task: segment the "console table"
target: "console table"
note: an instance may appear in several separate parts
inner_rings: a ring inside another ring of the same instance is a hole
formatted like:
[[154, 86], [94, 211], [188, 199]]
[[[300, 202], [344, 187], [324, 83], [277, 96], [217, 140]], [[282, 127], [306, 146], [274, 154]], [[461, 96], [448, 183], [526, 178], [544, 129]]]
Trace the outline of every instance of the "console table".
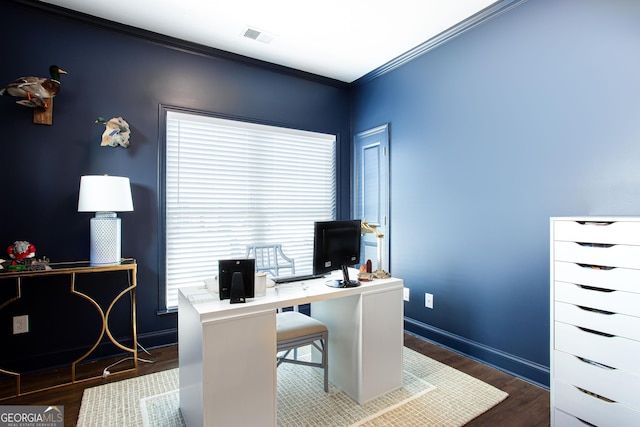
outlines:
[[[87, 261], [55, 263], [49, 263], [49, 269], [44, 270], [0, 271], [0, 280], [8, 281], [12, 278], [15, 282], [15, 296], [5, 301], [0, 303], [0, 311], [22, 297], [22, 286], [27, 286], [27, 282], [44, 276], [61, 275], [70, 276], [70, 293], [85, 299], [92, 304], [100, 316], [102, 325], [95, 342], [89, 350], [71, 363], [71, 380], [56, 385], [23, 392], [21, 388], [21, 374], [0, 368], [0, 373], [14, 377], [16, 382], [16, 391], [14, 395], [0, 397], [1, 400], [91, 379], [99, 378], [99, 376], [78, 379], [76, 375], [76, 367], [96, 349], [106, 334], [111, 342], [120, 349], [131, 354], [133, 361], [133, 368], [118, 371], [113, 373], [119, 373], [131, 371], [137, 368], [138, 361], [137, 354], [136, 305], [137, 265], [135, 258], [123, 259], [122, 264], [94, 266]], [[76, 289], [76, 277], [80, 275], [105, 273], [114, 271], [127, 271], [128, 280], [124, 285], [120, 285], [118, 289], [122, 289], [112, 300], [105, 309], [91, 296]], [[131, 304], [132, 346], [129, 347], [121, 343], [113, 336], [109, 326], [109, 317], [115, 304], [129, 292], [131, 296]]]
[[362, 404], [402, 386], [403, 316], [403, 280], [392, 278], [364, 282], [357, 288], [332, 288], [325, 285], [326, 278], [278, 285], [274, 288], [267, 288], [266, 296], [254, 298], [243, 304], [231, 304], [203, 286], [180, 289], [178, 313], [179, 351], [180, 407], [187, 426], [275, 426], [277, 398], [276, 341], [276, 310], [280, 308], [311, 303], [311, 316], [322, 321], [329, 329], [329, 380], [357, 402]]

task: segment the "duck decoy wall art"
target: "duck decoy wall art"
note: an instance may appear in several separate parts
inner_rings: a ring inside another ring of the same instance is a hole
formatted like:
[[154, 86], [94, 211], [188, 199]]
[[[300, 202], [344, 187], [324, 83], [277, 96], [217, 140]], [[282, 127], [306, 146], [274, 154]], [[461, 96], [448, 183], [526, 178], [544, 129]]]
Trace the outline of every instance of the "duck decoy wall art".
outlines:
[[106, 146], [115, 147], [120, 146], [127, 148], [130, 144], [129, 140], [130, 132], [129, 124], [121, 117], [112, 118], [108, 121], [101, 117], [95, 119], [95, 123], [101, 123], [105, 124], [105, 129], [102, 135], [101, 146]]
[[34, 109], [34, 123], [52, 125], [53, 98], [59, 93], [61, 87], [60, 78], [60, 74], [68, 74], [57, 65], [51, 65], [49, 69], [50, 78], [30, 76], [21, 77], [11, 82], [4, 87], [0, 89], [0, 95], [5, 96], [9, 95], [20, 98], [16, 103]]

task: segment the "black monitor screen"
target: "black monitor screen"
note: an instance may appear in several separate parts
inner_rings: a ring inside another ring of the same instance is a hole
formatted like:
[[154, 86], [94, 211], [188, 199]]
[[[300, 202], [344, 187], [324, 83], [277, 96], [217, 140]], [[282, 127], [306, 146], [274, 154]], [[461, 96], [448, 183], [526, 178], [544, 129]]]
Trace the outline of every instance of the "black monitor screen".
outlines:
[[333, 221], [316, 222], [314, 230], [314, 242], [313, 275], [321, 275], [336, 270], [342, 269], [345, 282], [340, 284], [336, 284], [336, 286], [358, 286], [348, 280], [347, 266], [357, 265], [360, 261], [361, 233], [361, 220], [338, 220]]
[[247, 298], [254, 298], [255, 290], [255, 259], [229, 259], [227, 260], [219, 260], [219, 272], [218, 276], [219, 284], [219, 295], [221, 300], [230, 299], [232, 303], [239, 302], [243, 302]]

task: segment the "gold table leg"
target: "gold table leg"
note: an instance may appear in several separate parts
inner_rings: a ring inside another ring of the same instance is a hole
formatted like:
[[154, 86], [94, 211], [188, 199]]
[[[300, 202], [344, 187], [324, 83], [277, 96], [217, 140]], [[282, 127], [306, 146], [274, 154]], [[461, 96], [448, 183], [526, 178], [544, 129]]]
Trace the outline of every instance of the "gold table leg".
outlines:
[[[95, 350], [102, 340], [105, 332], [112, 343], [122, 350], [133, 354], [134, 366], [133, 370], [138, 367], [137, 350], [136, 311], [135, 290], [137, 285], [136, 281], [135, 266], [133, 271], [129, 273], [130, 285], [119, 293], [112, 301], [105, 312], [95, 300], [89, 296], [75, 289], [75, 273], [71, 273], [71, 292], [91, 302], [98, 311], [100, 315], [102, 323], [102, 327], [101, 332], [97, 340], [89, 350], [79, 358], [72, 363], [72, 382], [76, 381], [76, 365], [85, 359]], [[109, 317], [113, 308], [118, 301], [129, 292], [131, 292], [132, 303], [133, 343], [132, 348], [126, 346], [119, 342], [112, 334], [109, 327]]]
[[72, 363], [71, 381], [74, 382], [76, 381], [76, 365], [83, 360], [90, 354], [95, 350], [101, 341], [104, 335], [106, 328], [105, 314], [100, 306], [94, 299], [83, 293], [76, 290], [75, 285], [76, 274], [71, 272], [71, 293], [79, 296], [89, 301], [96, 309], [99, 313], [102, 321], [102, 326], [100, 334], [98, 338], [92, 347], [83, 355]]
[[[45, 276], [51, 274], [69, 274], [71, 278], [70, 290], [72, 295], [76, 295], [90, 302], [99, 313], [102, 325], [98, 338], [89, 350], [71, 364], [71, 381], [60, 384], [23, 393], [21, 389], [21, 374], [19, 373], [0, 368], [0, 374], [16, 377], [16, 394], [8, 397], [0, 397], [0, 401], [5, 399], [59, 387], [66, 385], [99, 377], [95, 377], [80, 379], [75, 378], [77, 365], [88, 357], [98, 346], [106, 333], [112, 343], [122, 350], [133, 354], [134, 368], [119, 371], [115, 373], [127, 372], [138, 368], [137, 322], [136, 303], [137, 271], [137, 265], [133, 259], [133, 264], [125, 265], [102, 267], [98, 269], [82, 267], [72, 267], [59, 270], [52, 270], [45, 272], [25, 273], [23, 277]], [[128, 286], [117, 295], [110, 303], [105, 312], [97, 301], [88, 295], [76, 289], [76, 274], [112, 271], [120, 271], [125, 270], [128, 275]], [[114, 337], [109, 327], [109, 317], [115, 304], [123, 298], [128, 292], [131, 296], [132, 335], [133, 347], [127, 347]], [[16, 296], [0, 304], [0, 310], [21, 298], [22, 277], [16, 276]]]

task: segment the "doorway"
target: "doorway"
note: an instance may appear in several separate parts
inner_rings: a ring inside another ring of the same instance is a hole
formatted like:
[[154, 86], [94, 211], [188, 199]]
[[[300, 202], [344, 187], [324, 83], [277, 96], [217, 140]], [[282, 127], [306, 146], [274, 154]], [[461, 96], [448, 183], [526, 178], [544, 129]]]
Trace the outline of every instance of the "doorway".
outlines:
[[[361, 262], [371, 260], [373, 270], [382, 269], [390, 272], [389, 260], [389, 123], [354, 134], [354, 217], [359, 218], [375, 227], [385, 237], [378, 239], [374, 233], [362, 234]], [[378, 244], [381, 245], [381, 256], [379, 261]]]

